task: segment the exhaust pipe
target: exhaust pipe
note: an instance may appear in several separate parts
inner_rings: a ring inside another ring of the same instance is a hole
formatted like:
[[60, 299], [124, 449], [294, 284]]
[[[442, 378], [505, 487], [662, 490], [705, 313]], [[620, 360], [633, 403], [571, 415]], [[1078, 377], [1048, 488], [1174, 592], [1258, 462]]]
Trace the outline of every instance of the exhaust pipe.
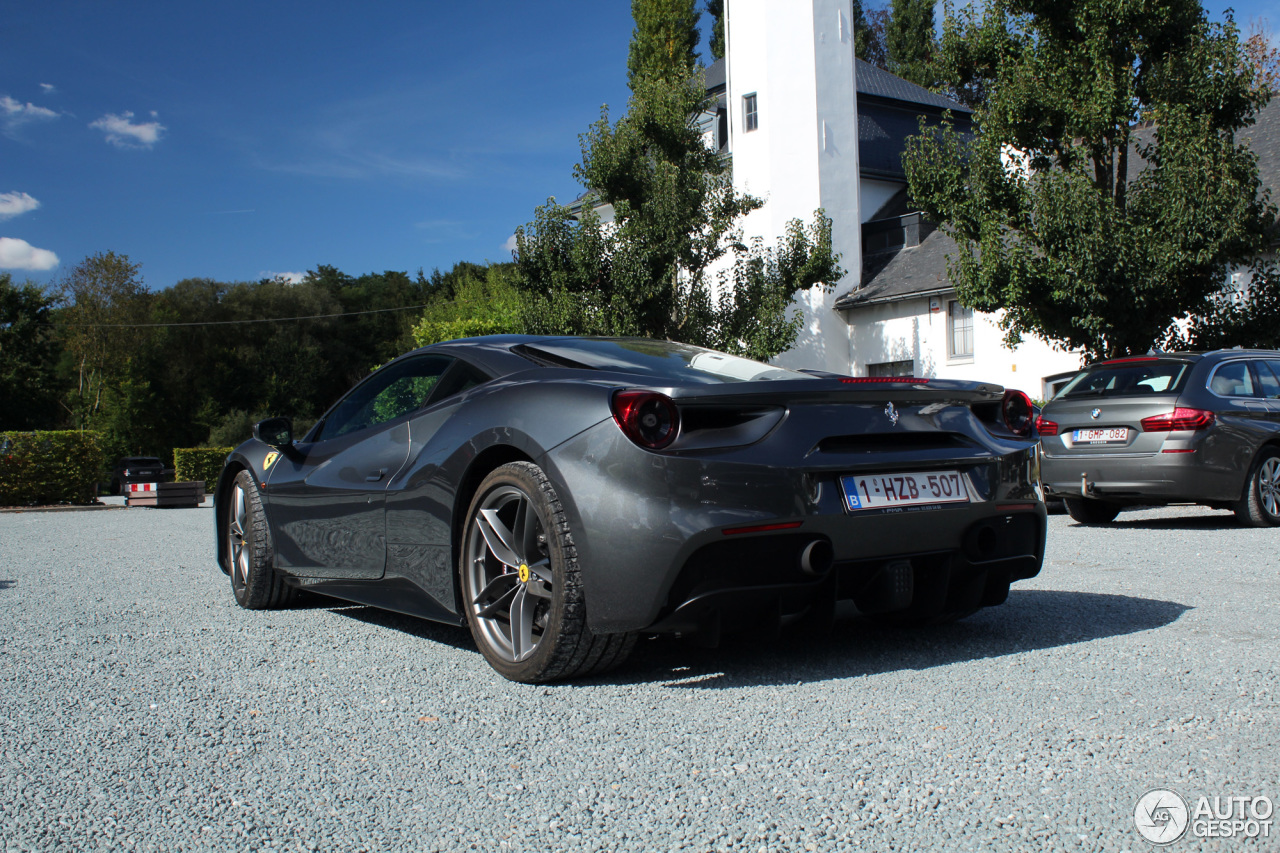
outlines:
[[834, 553], [831, 545], [826, 539], [815, 539], [803, 548], [799, 560], [799, 567], [807, 575], [818, 577], [826, 575], [832, 567], [834, 560]]

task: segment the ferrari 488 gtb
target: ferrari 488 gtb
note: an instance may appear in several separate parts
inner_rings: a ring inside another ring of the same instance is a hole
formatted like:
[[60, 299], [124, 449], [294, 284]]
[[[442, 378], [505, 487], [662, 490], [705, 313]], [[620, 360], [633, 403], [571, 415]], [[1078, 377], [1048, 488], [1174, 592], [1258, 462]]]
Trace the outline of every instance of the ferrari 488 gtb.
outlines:
[[692, 346], [652, 340], [501, 336], [447, 342], [408, 353], [364, 379], [297, 441], [287, 419], [270, 419], [229, 456], [216, 489], [217, 554], [239, 604], [250, 609], [284, 606], [298, 589], [468, 627], [494, 669], [512, 680], [537, 682], [602, 672], [624, 661], [638, 634], [695, 633], [714, 643], [723, 632], [767, 629], [794, 622], [822, 626], [833, 618], [838, 600], [850, 600], [861, 614], [896, 625], [945, 621], [1006, 600], [1010, 583], [1039, 573], [1046, 532], [1030, 403], [1023, 394], [980, 383], [910, 378], [859, 378], [791, 371]]

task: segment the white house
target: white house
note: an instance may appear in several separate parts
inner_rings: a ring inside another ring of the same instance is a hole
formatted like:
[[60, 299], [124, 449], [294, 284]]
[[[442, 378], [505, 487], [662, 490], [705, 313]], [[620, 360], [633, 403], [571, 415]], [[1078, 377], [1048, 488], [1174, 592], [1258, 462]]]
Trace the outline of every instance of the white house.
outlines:
[[919, 116], [937, 122], [948, 109], [963, 126], [969, 113], [965, 107], [855, 59], [850, 0], [725, 0], [726, 58], [708, 70], [708, 87], [723, 85], [727, 138], [720, 143], [731, 155], [735, 187], [766, 199], [766, 205], [745, 222], [746, 236], [777, 237], [793, 217], [808, 221], [819, 206], [833, 219], [833, 242], [848, 273], [829, 294], [816, 289], [798, 300], [806, 319], [798, 346], [776, 360], [786, 366], [821, 368], [854, 375], [901, 374], [993, 381], [1044, 398], [1056, 377], [1079, 369], [1079, 356], [1055, 351], [1041, 340], [1028, 340], [1014, 350], [1006, 348], [993, 318], [971, 312], [958, 303], [946, 276], [945, 255], [956, 246], [907, 207], [901, 157], [905, 138], [918, 131]]

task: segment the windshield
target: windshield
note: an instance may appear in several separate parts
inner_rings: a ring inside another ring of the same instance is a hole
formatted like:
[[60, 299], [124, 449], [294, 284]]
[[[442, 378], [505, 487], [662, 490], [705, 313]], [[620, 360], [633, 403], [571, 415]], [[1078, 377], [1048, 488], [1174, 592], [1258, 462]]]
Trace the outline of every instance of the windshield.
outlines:
[[1090, 397], [1110, 397], [1179, 392], [1191, 365], [1181, 361], [1163, 361], [1154, 359], [1098, 364], [1087, 368], [1067, 383], [1055, 399], [1074, 399]]
[[810, 375], [691, 345], [638, 338], [605, 339], [601, 338], [552, 338], [544, 341], [516, 346], [512, 350], [536, 361], [562, 366], [633, 373], [670, 380], [713, 383], [785, 379], [814, 379]]

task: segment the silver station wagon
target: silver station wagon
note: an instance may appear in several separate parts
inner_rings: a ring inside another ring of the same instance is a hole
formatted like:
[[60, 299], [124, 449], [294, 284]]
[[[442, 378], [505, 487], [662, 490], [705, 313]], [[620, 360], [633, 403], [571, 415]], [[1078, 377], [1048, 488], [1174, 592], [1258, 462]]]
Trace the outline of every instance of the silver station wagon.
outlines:
[[1174, 353], [1114, 359], [1090, 365], [1068, 383], [1043, 409], [1037, 422], [1042, 452], [1042, 483], [1047, 497], [1062, 498], [1071, 517], [1084, 524], [1110, 523], [1125, 506], [1196, 503], [1234, 511], [1242, 524], [1263, 527], [1280, 525], [1280, 351], [1232, 349], [1201, 353]]

